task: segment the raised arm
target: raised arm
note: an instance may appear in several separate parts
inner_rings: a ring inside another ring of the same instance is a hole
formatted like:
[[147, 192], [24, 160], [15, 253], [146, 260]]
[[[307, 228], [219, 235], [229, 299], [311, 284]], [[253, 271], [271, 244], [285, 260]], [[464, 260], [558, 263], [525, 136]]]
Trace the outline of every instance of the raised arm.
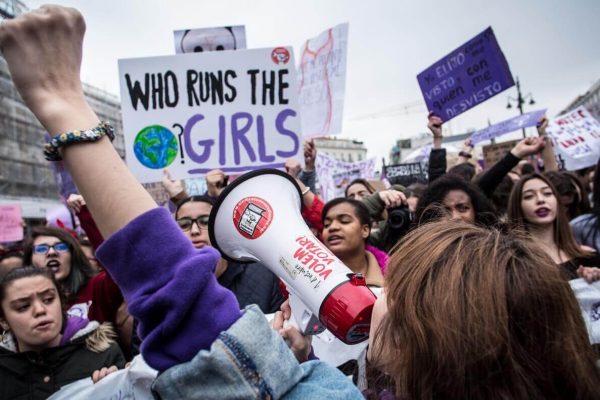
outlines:
[[446, 173], [447, 166], [446, 155], [446, 150], [442, 146], [443, 137], [442, 128], [442, 119], [430, 112], [428, 116], [428, 127], [433, 135], [433, 139], [431, 152], [429, 158], [429, 165], [428, 170], [430, 183]]
[[558, 171], [558, 165], [556, 161], [555, 154], [552, 141], [548, 137], [546, 131], [548, 124], [548, 120], [545, 116], [537, 123], [537, 129], [538, 135], [546, 144], [541, 154], [544, 165], [544, 171]]
[[[85, 22], [80, 13], [75, 9], [52, 6], [45, 6], [13, 20], [5, 20], [0, 27], [0, 44], [14, 83], [26, 104], [46, 129], [53, 136], [63, 133], [94, 128], [98, 125], [99, 119], [85, 99], [80, 78], [80, 69]], [[108, 237], [139, 215], [155, 207], [154, 201], [133, 176], [123, 162], [107, 137], [96, 142], [66, 147], [62, 153], [63, 158], [96, 221], [102, 235]]]

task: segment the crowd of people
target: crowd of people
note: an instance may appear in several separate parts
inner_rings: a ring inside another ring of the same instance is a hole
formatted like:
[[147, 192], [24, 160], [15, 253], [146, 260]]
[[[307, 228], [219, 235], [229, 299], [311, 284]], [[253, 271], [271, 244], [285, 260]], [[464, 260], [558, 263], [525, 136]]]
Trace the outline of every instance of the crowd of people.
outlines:
[[[216, 169], [207, 174], [207, 194], [188, 197], [183, 185], [165, 172], [163, 184], [176, 208], [174, 213], [157, 205], [137, 181], [102, 132], [92, 141], [68, 143], [58, 150], [81, 193], [68, 198], [68, 205], [77, 216], [85, 235], [54, 226], [35, 226], [23, 243], [1, 248], [0, 267], [0, 399], [44, 399], [71, 382], [90, 377], [94, 383], [123, 368], [137, 355], [158, 373], [147, 398], [178, 399], [314, 399], [600, 399], [600, 352], [592, 340], [569, 280], [584, 279], [590, 286], [600, 279], [600, 178], [596, 173], [600, 164], [580, 171], [559, 171], [546, 132], [547, 120], [539, 121], [537, 137], [524, 138], [498, 162], [480, 172], [468, 141], [457, 164], [449, 168], [443, 143], [443, 120], [430, 113], [427, 124], [433, 135], [427, 182], [377, 191], [366, 179], [356, 179], [345, 188], [345, 196], [325, 202], [316, 190], [315, 171], [316, 148], [310, 140], [303, 145], [304, 167], [297, 159], [286, 162], [286, 172], [296, 180], [302, 194], [302, 217], [318, 239], [355, 274], [361, 274], [377, 297], [372, 316], [368, 343], [347, 346], [330, 335], [307, 336], [287, 322], [292, 312], [284, 283], [262, 263], [241, 264], [225, 259], [211, 244], [209, 216], [229, 177]], [[85, 22], [77, 10], [46, 6], [0, 25], [0, 46], [19, 94], [47, 131], [54, 135], [99, 127], [99, 119], [85, 99], [79, 77]], [[539, 155], [544, 165], [530, 162]]]

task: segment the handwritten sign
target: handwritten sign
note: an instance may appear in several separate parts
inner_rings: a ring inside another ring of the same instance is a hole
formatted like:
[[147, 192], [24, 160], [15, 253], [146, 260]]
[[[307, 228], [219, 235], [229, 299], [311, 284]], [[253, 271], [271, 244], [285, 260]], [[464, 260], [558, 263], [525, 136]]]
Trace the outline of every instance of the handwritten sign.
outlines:
[[217, 167], [227, 173], [239, 173], [262, 168], [283, 168], [285, 159], [298, 156], [301, 145], [300, 119], [297, 103], [297, 83], [291, 49], [280, 47], [269, 49], [245, 50], [185, 54], [173, 56], [119, 60], [123, 120], [127, 165], [141, 183], [161, 181], [163, 168], [168, 167], [174, 179], [197, 177]]
[[545, 113], [547, 109], [540, 110], [526, 113], [490, 126], [474, 133], [470, 138], [473, 146], [483, 141], [499, 137], [505, 134], [527, 127], [536, 126], [540, 119]]
[[374, 158], [358, 162], [350, 163], [339, 161], [332, 157], [318, 152], [316, 160], [316, 167], [317, 175], [320, 185], [321, 197], [326, 201], [339, 197], [343, 197], [347, 183], [356, 178], [363, 178], [369, 180], [375, 178], [376, 159]]
[[423, 169], [419, 161], [414, 163], [410, 163], [385, 166], [385, 175], [387, 180], [392, 184], [397, 184], [405, 186], [418, 182], [421, 183], [427, 183], [427, 178]]
[[504, 157], [520, 140], [515, 140], [483, 146], [482, 150], [483, 154], [485, 167], [489, 168]]
[[488, 28], [435, 63], [417, 76], [418, 81], [429, 111], [433, 112], [445, 121], [449, 120], [505, 90], [513, 86], [514, 82], [507, 62], [499, 46], [491, 27]]
[[175, 50], [177, 54], [186, 53], [246, 49], [246, 37], [245, 26], [229, 26], [225, 27], [201, 28], [180, 30], [174, 31]]
[[345, 23], [336, 26], [323, 32], [318, 36], [305, 42], [302, 48], [298, 69], [299, 91], [299, 101], [301, 109], [303, 134], [305, 138], [338, 134], [342, 132], [342, 123], [345, 87], [348, 31], [349, 24]]
[[547, 131], [552, 140], [558, 163], [561, 169], [574, 170], [591, 166], [596, 164], [600, 155], [600, 122], [589, 113], [585, 107], [581, 106], [573, 111], [553, 119], [549, 124]]
[[0, 205], [0, 243], [9, 242], [14, 242], [23, 240], [23, 235], [22, 216], [21, 207], [18, 205]]

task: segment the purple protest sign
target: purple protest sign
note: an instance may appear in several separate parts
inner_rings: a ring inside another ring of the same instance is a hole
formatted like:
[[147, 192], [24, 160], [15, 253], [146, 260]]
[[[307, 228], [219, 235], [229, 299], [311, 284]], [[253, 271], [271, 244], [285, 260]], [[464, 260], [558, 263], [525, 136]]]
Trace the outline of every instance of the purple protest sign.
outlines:
[[499, 46], [491, 27], [488, 28], [435, 63], [417, 76], [418, 81], [429, 111], [440, 117], [443, 121], [447, 121], [514, 85], [514, 81], [507, 62]]
[[545, 115], [546, 109], [526, 113], [490, 126], [474, 133], [470, 138], [471, 142], [473, 146], [483, 141], [492, 139], [517, 130], [528, 127], [535, 126], [543, 115]]

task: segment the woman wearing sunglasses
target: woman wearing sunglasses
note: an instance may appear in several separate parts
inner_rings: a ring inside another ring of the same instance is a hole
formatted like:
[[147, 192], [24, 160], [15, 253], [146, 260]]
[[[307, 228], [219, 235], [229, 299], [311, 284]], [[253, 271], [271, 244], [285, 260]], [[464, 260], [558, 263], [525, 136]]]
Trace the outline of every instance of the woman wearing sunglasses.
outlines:
[[32, 232], [32, 239], [25, 248], [24, 264], [51, 270], [66, 295], [66, 306], [68, 310], [67, 314], [101, 322], [114, 322], [117, 310], [124, 300], [118, 287], [106, 272], [95, 273], [77, 240], [66, 231], [57, 227], [46, 226], [42, 227], [35, 227]]

